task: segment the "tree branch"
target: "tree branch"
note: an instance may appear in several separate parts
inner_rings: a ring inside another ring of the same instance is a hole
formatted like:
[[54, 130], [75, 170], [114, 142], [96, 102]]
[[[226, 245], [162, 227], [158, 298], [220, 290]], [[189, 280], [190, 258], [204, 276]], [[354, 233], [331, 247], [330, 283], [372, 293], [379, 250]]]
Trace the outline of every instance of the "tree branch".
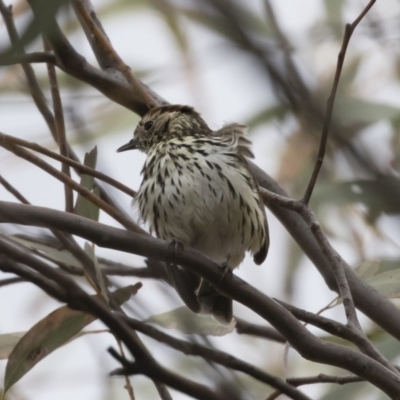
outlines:
[[332, 118], [333, 110], [336, 94], [347, 49], [349, 43], [352, 35], [358, 24], [364, 17], [376, 2], [376, 0], [371, 0], [352, 24], [346, 24], [341, 48], [338, 57], [334, 80], [329, 97], [327, 101], [326, 114], [324, 121], [318, 153], [316, 162], [307, 188], [301, 201], [307, 205], [309, 202], [314, 188], [324, 159], [328, 137]]
[[[54, 64], [50, 63], [47, 63], [47, 68], [51, 94], [52, 98], [55, 124], [55, 128], [58, 140], [57, 140], [60, 150], [60, 154], [66, 158], [68, 158], [68, 145], [66, 140], [65, 123], [63, 110], [61, 98], [58, 85], [56, 72]], [[73, 191], [71, 187], [64, 183], [65, 201], [65, 208], [67, 212], [73, 212]], [[65, 163], [62, 163], [61, 169], [64, 174], [70, 178], [71, 176], [69, 165]], [[44, 39], [44, 46], [45, 50], [49, 50], [49, 46]]]
[[221, 292], [250, 308], [275, 327], [302, 356], [310, 360], [346, 369], [355, 374], [364, 378], [395, 399], [400, 391], [400, 378], [385, 367], [371, 358], [346, 347], [331, 343], [327, 343], [311, 334], [300, 322], [281, 306], [240, 279], [232, 274], [224, 276], [220, 266], [193, 249], [187, 249], [177, 254], [175, 250], [171, 248], [169, 242], [158, 240], [149, 236], [121, 230], [80, 217], [66, 213], [41, 207], [36, 207], [5, 202], [0, 202], [0, 222], [15, 223], [51, 228], [57, 228], [86, 239], [100, 246], [169, 262], [175, 262], [217, 286]]
[[186, 341], [177, 339], [160, 331], [155, 328], [135, 319], [124, 316], [121, 317], [134, 329], [158, 341], [166, 344], [174, 349], [187, 355], [198, 356], [202, 357], [207, 360], [214, 362], [234, 370], [240, 371], [250, 376], [279, 390], [292, 398], [310, 399], [300, 392], [295, 390], [281, 379], [265, 372], [248, 363], [237, 358], [227, 353], [213, 349], [208, 348], [204, 346]]
[[[91, 297], [70, 278], [36, 258], [24, 252], [20, 251], [14, 246], [0, 239], [0, 250], [3, 256], [0, 260], [0, 269], [9, 271], [10, 267], [3, 255], [11, 257], [17, 261], [28, 265], [37, 272], [30, 273], [28, 268], [20, 266], [20, 270], [24, 270], [25, 279], [34, 280], [34, 283], [52, 296], [68, 304], [71, 308], [91, 313], [100, 319], [125, 344], [136, 361], [137, 368], [136, 373], [145, 375], [152, 379], [157, 380], [187, 394], [203, 400], [227, 400], [225, 395], [215, 393], [205, 386], [189, 380], [169, 371], [158, 364], [140, 340], [137, 334], [120, 318], [99, 298]], [[36, 280], [35, 275], [41, 278]]]
[[103, 173], [100, 172], [71, 159], [51, 151], [43, 147], [36, 143], [26, 141], [22, 139], [2, 133], [0, 133], [0, 141], [2, 137], [6, 141], [35, 151], [61, 162], [67, 164], [75, 169], [81, 173], [92, 176], [101, 180], [107, 183], [128, 195], [132, 198], [136, 196], [136, 192], [125, 185]]

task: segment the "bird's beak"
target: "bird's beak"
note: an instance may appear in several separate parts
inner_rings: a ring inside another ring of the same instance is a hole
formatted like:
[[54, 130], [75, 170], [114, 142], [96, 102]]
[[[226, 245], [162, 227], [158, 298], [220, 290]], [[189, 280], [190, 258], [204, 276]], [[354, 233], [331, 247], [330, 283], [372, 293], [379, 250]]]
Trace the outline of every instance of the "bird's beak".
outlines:
[[126, 144], [122, 146], [117, 149], [117, 152], [122, 152], [124, 151], [137, 149], [137, 145], [138, 143], [136, 139], [135, 138], [131, 140]]

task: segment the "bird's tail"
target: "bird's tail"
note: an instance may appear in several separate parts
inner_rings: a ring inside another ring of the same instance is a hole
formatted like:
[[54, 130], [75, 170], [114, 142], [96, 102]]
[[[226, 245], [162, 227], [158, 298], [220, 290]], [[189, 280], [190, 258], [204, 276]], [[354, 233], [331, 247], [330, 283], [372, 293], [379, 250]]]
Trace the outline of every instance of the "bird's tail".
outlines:
[[203, 279], [202, 280], [199, 287], [196, 292], [201, 308], [201, 312], [205, 313], [210, 314], [220, 323], [224, 325], [228, 325], [232, 320], [233, 314], [232, 299], [218, 293], [214, 285]]
[[167, 267], [167, 273], [170, 281], [183, 301], [193, 312], [198, 313], [211, 314], [217, 321], [223, 325], [228, 325], [232, 320], [233, 313], [232, 310], [232, 299], [218, 293], [214, 285], [192, 273], [176, 265], [168, 264]]

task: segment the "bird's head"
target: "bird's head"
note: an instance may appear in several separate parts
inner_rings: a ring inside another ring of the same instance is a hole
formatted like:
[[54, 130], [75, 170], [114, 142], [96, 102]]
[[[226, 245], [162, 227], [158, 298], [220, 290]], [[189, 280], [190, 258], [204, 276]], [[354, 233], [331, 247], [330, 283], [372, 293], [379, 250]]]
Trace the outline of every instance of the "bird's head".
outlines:
[[210, 129], [198, 113], [191, 107], [183, 105], [168, 105], [154, 108], [147, 112], [143, 117], [137, 126], [134, 133], [134, 138], [129, 142], [118, 149], [117, 152], [119, 152], [136, 149], [147, 153], [155, 146], [161, 142], [165, 142], [175, 138], [183, 138], [186, 136], [194, 136], [207, 135], [211, 133]]

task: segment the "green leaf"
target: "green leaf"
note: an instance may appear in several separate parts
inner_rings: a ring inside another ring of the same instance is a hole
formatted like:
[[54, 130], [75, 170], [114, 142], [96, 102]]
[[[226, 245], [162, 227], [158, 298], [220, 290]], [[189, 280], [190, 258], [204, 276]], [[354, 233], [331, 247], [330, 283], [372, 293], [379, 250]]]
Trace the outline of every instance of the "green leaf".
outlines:
[[282, 121], [287, 114], [290, 109], [285, 105], [274, 105], [276, 106], [269, 107], [258, 112], [249, 118], [246, 123], [249, 127], [254, 128], [258, 126], [269, 122], [273, 120], [277, 120]]
[[318, 205], [330, 203], [341, 205], [351, 203], [358, 203], [363, 204], [368, 207], [368, 213], [371, 220], [375, 220], [383, 212], [387, 214], [400, 214], [400, 181], [397, 177], [382, 175], [375, 180], [357, 180], [348, 182], [344, 182], [326, 185], [320, 185], [316, 189], [315, 194], [312, 201], [313, 205]]
[[383, 261], [367, 261], [359, 265], [355, 270], [367, 283], [384, 296], [388, 298], [400, 298], [400, 269], [399, 260], [387, 260]]
[[97, 258], [95, 254], [94, 247], [94, 245], [87, 242], [85, 242], [84, 247], [85, 252], [89, 255], [89, 256], [93, 262], [97, 280], [100, 286], [101, 296], [105, 299], [108, 304], [109, 301], [108, 291], [107, 288], [108, 280], [103, 273], [101, 269]]
[[373, 260], [371, 261], [366, 261], [360, 264], [355, 268], [355, 272], [362, 278], [365, 280], [367, 280], [371, 278], [379, 271], [381, 263], [382, 262], [377, 260]]
[[[14, 332], [0, 335], [0, 359], [8, 359], [13, 350], [17, 344], [20, 340], [28, 332]], [[86, 330], [88, 331], [83, 331], [72, 337], [68, 342], [68, 343], [85, 335], [91, 334], [108, 332], [108, 330]]]
[[379, 274], [375, 275], [368, 279], [365, 281], [374, 288], [380, 293], [384, 296], [388, 298], [400, 298], [400, 269], [397, 270], [384, 272]]
[[[243, 45], [243, 39], [234, 23], [231, 23], [229, 18], [225, 17], [213, 12], [204, 11], [200, 11], [193, 8], [182, 7], [179, 10], [184, 16], [196, 23], [224, 37], [235, 44]], [[253, 31], [255, 34], [266, 37], [270, 37], [272, 33], [270, 26], [266, 23], [265, 18], [259, 14], [253, 13], [245, 6], [239, 2], [230, 3], [229, 7], [234, 8], [233, 14], [240, 15], [241, 22], [249, 31]]]
[[[86, 326], [98, 318], [84, 312], [73, 310], [67, 306], [63, 306], [50, 314], [33, 326], [18, 342], [10, 354], [6, 369], [4, 381], [4, 391], [7, 391], [30, 370], [40, 361], [55, 350], [63, 345], [76, 335]], [[136, 294], [142, 283], [139, 283], [135, 285], [116, 290], [113, 295], [118, 304], [122, 304], [128, 300], [132, 294]]]
[[340, 385], [334, 384], [330, 385], [330, 389], [325, 395], [320, 398], [322, 400], [328, 400], [349, 399], [360, 399], [365, 397], [358, 397], [361, 393], [365, 395], [365, 391], [370, 391], [370, 387], [364, 383], [347, 383], [349, 384], [338, 386]]
[[184, 306], [171, 311], [153, 316], [144, 321], [144, 322], [156, 324], [167, 329], [174, 329], [187, 334], [195, 334], [217, 336], [222, 336], [232, 332], [237, 322], [234, 320], [227, 326], [222, 325], [209, 315], [202, 315], [194, 313]]
[[28, 240], [28, 239], [15, 236], [11, 236], [12, 240], [32, 250], [36, 251], [40, 254], [42, 254], [45, 258], [68, 265], [81, 268], [81, 263], [68, 251], [64, 249], [59, 249], [37, 242], [33, 240]]
[[9, 355], [15, 346], [21, 338], [25, 333], [26, 332], [16, 332], [12, 333], [2, 334], [0, 336], [0, 359], [7, 359]]
[[[99, 211], [98, 207], [88, 200], [79, 194], [78, 194], [74, 210], [75, 214], [98, 221], [99, 216]], [[89, 167], [95, 169], [97, 157], [97, 146], [92, 150], [85, 154], [84, 165]], [[93, 189], [94, 181], [94, 177], [88, 175], [82, 174], [80, 184], [90, 191], [94, 190]], [[94, 195], [95, 193], [98, 197], [98, 191], [93, 191]]]
[[341, 121], [344, 124], [348, 124], [363, 123], [370, 124], [378, 122], [382, 120], [398, 120], [400, 116], [400, 109], [381, 103], [375, 103], [363, 99], [338, 95], [336, 99], [334, 110], [334, 117]]
[[344, 0], [324, 0], [325, 11], [326, 13], [327, 18], [332, 22], [330, 23], [341, 23], [342, 21], [342, 12], [343, 10]]

